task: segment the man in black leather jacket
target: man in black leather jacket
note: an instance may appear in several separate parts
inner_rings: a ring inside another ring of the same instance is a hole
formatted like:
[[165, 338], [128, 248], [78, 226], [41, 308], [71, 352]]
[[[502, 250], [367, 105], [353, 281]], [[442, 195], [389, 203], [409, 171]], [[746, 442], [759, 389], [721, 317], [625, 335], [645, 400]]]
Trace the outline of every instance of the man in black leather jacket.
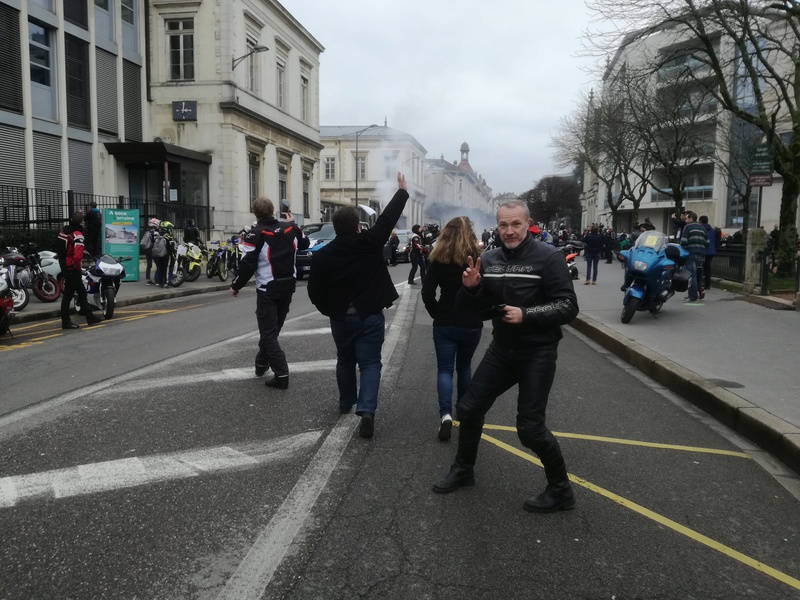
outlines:
[[528, 232], [530, 213], [524, 201], [510, 201], [500, 206], [497, 212], [498, 232], [502, 241], [501, 247], [485, 252], [473, 265], [471, 258], [462, 276], [462, 287], [457, 296], [456, 307], [463, 312], [476, 312], [494, 309], [492, 342], [476, 371], [465, 395], [458, 401], [457, 412], [460, 422], [458, 448], [450, 473], [433, 485], [434, 492], [447, 493], [474, 483], [473, 471], [485, 416], [497, 398], [513, 386], [518, 385], [517, 433], [522, 444], [537, 454], [544, 466], [547, 484], [544, 492], [525, 501], [524, 508], [531, 512], [549, 512], [574, 508], [575, 501], [559, 443], [544, 423], [549, 392], [555, 376], [558, 343], [562, 336], [560, 326], [573, 320], [579, 311], [571, 277], [562, 253], [553, 247], [538, 241]]

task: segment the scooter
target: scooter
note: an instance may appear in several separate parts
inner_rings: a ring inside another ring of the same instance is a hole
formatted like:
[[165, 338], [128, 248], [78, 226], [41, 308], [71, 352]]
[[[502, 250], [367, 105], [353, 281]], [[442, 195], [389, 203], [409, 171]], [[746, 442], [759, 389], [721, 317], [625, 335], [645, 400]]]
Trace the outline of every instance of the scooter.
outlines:
[[683, 276], [673, 278], [677, 267], [685, 265], [689, 253], [676, 244], [669, 244], [667, 236], [663, 232], [649, 231], [641, 234], [637, 239], [634, 248], [619, 252], [618, 259], [624, 263], [626, 274], [621, 322], [629, 323], [637, 311], [648, 311], [655, 316], [662, 308], [664, 303], [678, 291], [685, 291], [688, 287], [688, 279]]

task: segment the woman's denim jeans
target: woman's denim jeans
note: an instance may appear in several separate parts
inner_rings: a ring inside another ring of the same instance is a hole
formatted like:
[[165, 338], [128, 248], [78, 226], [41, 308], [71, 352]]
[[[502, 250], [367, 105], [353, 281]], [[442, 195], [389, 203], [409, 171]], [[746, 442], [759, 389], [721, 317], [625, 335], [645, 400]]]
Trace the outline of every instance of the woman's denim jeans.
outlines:
[[437, 359], [437, 387], [440, 417], [452, 413], [453, 374], [455, 369], [457, 376], [457, 395], [460, 399], [466, 392], [472, 377], [471, 362], [475, 351], [480, 341], [482, 328], [477, 329], [449, 326], [433, 326], [433, 336]]

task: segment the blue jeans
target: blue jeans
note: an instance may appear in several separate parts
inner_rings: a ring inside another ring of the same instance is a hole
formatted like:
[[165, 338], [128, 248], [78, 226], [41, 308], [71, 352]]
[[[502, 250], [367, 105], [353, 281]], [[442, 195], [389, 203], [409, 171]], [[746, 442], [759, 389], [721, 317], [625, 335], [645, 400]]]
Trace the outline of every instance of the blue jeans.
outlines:
[[461, 398], [465, 393], [472, 379], [471, 361], [475, 351], [481, 339], [481, 329], [450, 326], [433, 326], [433, 337], [437, 359], [437, 387], [440, 417], [452, 413], [453, 374], [457, 372], [457, 397]]
[[588, 281], [596, 281], [597, 277], [598, 266], [600, 258], [600, 253], [586, 253], [587, 264], [587, 268], [585, 280]]
[[[356, 313], [330, 318], [332, 335], [337, 349], [336, 379], [339, 390], [339, 401], [340, 409], [348, 409], [356, 404], [356, 415], [372, 414], [376, 413], [382, 364], [381, 353], [384, 337], [385, 320], [383, 312], [362, 317]], [[356, 374], [356, 364], [360, 372], [360, 388]]]
[[695, 301], [699, 299], [698, 271], [702, 272], [705, 257], [704, 255], [690, 254], [685, 263], [686, 268], [690, 274], [690, 279], [688, 291], [689, 300]]

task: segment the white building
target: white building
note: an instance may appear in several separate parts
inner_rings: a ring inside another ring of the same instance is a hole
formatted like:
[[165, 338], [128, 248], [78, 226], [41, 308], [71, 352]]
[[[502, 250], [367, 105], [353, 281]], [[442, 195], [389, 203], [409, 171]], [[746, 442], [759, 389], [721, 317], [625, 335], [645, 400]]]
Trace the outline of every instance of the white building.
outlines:
[[409, 228], [416, 223], [422, 223], [426, 201], [425, 188], [425, 148], [410, 134], [391, 128], [385, 124], [365, 126], [321, 126], [320, 139], [324, 146], [320, 156], [321, 166], [319, 220], [329, 221], [336, 208], [345, 205], [365, 205], [378, 212], [390, 200], [397, 188], [396, 175], [398, 171], [405, 173], [410, 198], [398, 223], [398, 228]]

